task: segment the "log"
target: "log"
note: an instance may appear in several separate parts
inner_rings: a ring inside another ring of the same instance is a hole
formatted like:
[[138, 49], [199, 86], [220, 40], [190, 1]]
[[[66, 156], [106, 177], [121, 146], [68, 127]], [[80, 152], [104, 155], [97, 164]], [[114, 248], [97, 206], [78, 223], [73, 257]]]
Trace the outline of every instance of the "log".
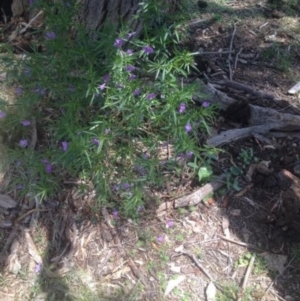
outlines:
[[199, 189], [188, 195], [183, 196], [175, 200], [174, 205], [175, 208], [190, 206], [194, 206], [201, 202], [206, 196], [220, 188], [225, 184], [226, 176], [227, 175], [223, 174], [220, 177], [210, 183], [206, 184], [202, 187]]
[[[300, 116], [286, 113], [282, 113], [270, 108], [265, 108], [258, 106], [249, 104], [250, 116], [247, 122], [250, 127], [225, 131], [218, 135], [208, 139], [207, 142], [208, 145], [216, 147], [227, 143], [251, 136], [252, 133], [265, 134], [269, 133], [271, 130], [284, 131], [300, 131]], [[210, 94], [210, 101], [218, 105], [221, 109], [225, 110], [236, 101], [233, 98], [229, 97], [224, 93], [216, 89], [215, 86], [209, 83], [205, 88], [205, 92]]]

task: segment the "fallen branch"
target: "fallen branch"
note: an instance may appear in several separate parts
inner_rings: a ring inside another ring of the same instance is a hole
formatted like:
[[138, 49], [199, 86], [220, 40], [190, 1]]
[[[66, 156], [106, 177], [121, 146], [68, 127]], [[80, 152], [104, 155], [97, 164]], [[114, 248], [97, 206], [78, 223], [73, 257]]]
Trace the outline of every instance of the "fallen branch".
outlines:
[[192, 206], [196, 205], [201, 202], [204, 198], [221, 187], [225, 184], [226, 175], [222, 174], [219, 178], [212, 182], [205, 185], [196, 191], [188, 195], [184, 196], [181, 197], [175, 200], [174, 205], [175, 208], [188, 206]]
[[[286, 123], [280, 122], [282, 123], [273, 123], [248, 127], [239, 129], [235, 129], [222, 132], [222, 133], [211, 138], [207, 140], [207, 144], [210, 146], [214, 146], [215, 147], [220, 146], [233, 141], [248, 137], [254, 134], [265, 134], [270, 132], [270, 130], [278, 129], [282, 130], [286, 127]], [[299, 125], [294, 128], [298, 127], [298, 130], [300, 130], [300, 123]]]
[[244, 91], [246, 93], [250, 93], [248, 94], [254, 95], [260, 98], [268, 99], [276, 101], [278, 101], [278, 99], [273, 95], [257, 90], [256, 90], [249, 86], [245, 84], [230, 80], [220, 80], [222, 81], [217, 81], [216, 84], [224, 86], [238, 90]]
[[247, 248], [256, 250], [257, 251], [262, 251], [262, 252], [265, 250], [260, 249], [255, 246], [250, 244], [237, 241], [233, 240], [221, 235], [218, 236], [221, 238], [221, 239], [234, 244]]
[[229, 79], [232, 80], [232, 75], [233, 77], [232, 73], [231, 62], [232, 57], [231, 55], [233, 46], [233, 42], [236, 31], [236, 25], [234, 22], [234, 31], [233, 31], [230, 43], [229, 51], [230, 51], [228, 58], [228, 62], [229, 74]]

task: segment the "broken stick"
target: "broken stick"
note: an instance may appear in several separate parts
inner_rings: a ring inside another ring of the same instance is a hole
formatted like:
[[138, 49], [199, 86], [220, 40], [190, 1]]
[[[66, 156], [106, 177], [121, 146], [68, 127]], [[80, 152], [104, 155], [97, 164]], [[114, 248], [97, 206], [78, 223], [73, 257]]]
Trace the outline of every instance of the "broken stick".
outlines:
[[188, 195], [183, 196], [175, 200], [174, 205], [175, 208], [188, 206], [192, 206], [196, 205], [201, 202], [204, 198], [221, 187], [225, 184], [226, 175], [222, 174], [221, 176], [214, 181], [205, 185], [196, 191]]

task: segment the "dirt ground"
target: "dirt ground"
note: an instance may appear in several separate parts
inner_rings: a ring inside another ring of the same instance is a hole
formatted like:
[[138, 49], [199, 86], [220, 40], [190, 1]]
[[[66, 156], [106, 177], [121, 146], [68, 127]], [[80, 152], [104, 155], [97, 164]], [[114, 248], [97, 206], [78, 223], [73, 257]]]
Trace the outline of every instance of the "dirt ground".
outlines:
[[[122, 217], [108, 208], [98, 208], [93, 199], [93, 192], [82, 195], [79, 182], [69, 182], [58, 197], [37, 207], [38, 200], [18, 199], [16, 193], [11, 191], [12, 202], [18, 203], [8, 208], [0, 208], [0, 244], [1, 250], [0, 299], [4, 301], [21, 300], [40, 301], [69, 300], [167, 300], [182, 301], [215, 300], [224, 301], [235, 300], [300, 301], [300, 178], [300, 132], [283, 133], [272, 133], [264, 139], [254, 136], [221, 146], [218, 156], [212, 162], [215, 174], [228, 174], [226, 184], [211, 197], [196, 206], [175, 209], [171, 207], [158, 212], [158, 206], [199, 189], [199, 185], [189, 174], [170, 177], [168, 186], [160, 191], [149, 192], [145, 206], [139, 213], [139, 221], [133, 221]], [[280, 5], [256, 0], [238, 1], [198, 1], [200, 10], [194, 12], [193, 18], [186, 27], [188, 36], [185, 44], [191, 51], [215, 52], [196, 57], [198, 71], [194, 75], [205, 82], [217, 82], [229, 77], [228, 64], [230, 60], [233, 80], [275, 96], [279, 102], [251, 96], [244, 92], [222, 87], [222, 91], [233, 98], [245, 100], [257, 105], [273, 108], [283, 113], [300, 114], [300, 104], [298, 95], [288, 95], [288, 90], [300, 80], [300, 38], [299, 7], [282, 1]], [[248, 120], [236, 122], [235, 116], [218, 117], [212, 132], [216, 133], [224, 130], [245, 126]], [[268, 167], [266, 173], [257, 168], [248, 178], [249, 168], [261, 164]], [[215, 289], [218, 297], [209, 299], [210, 294], [214, 295]], [[234, 53], [230, 58], [227, 52], [231, 49]], [[234, 174], [233, 167], [240, 173]]]

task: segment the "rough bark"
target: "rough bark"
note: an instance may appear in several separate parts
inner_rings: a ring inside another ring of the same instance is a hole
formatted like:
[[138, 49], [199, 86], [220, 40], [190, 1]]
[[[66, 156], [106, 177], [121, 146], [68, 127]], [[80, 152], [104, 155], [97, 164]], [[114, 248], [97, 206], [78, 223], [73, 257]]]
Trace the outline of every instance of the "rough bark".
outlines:
[[107, 20], [112, 24], [117, 26], [121, 23], [127, 23], [130, 28], [134, 31], [141, 32], [141, 23], [139, 19], [135, 19], [134, 16], [136, 16], [141, 0], [80, 0], [82, 7], [79, 17], [79, 21], [84, 24], [89, 31], [99, 30]]

